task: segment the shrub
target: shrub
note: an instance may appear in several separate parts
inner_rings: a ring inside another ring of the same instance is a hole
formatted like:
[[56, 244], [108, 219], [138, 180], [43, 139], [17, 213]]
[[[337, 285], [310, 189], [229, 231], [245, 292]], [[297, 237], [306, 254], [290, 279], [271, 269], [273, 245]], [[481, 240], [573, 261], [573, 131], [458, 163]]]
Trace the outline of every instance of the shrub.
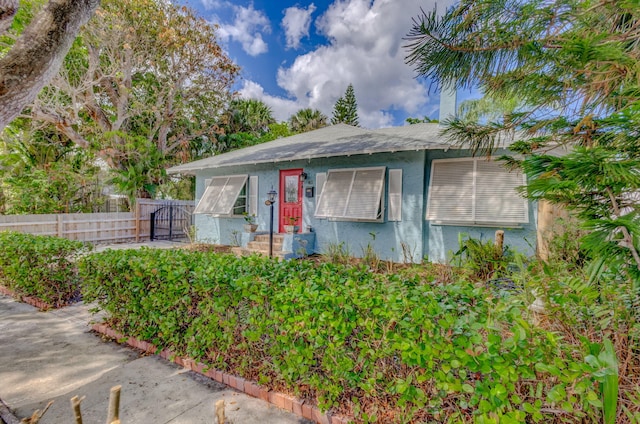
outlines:
[[506, 245], [500, 248], [494, 244], [493, 240], [489, 239], [484, 241], [469, 237], [464, 238], [461, 234], [459, 242], [459, 250], [454, 253], [453, 263], [467, 270], [474, 279], [481, 280], [488, 280], [503, 277], [509, 274], [509, 267], [514, 261], [517, 255]]
[[494, 296], [489, 289], [466, 281], [428, 284], [407, 272], [403, 276], [374, 274], [364, 267], [301, 261], [280, 262], [257, 256], [243, 258], [209, 253], [144, 249], [135, 251], [109, 251], [84, 257], [80, 263], [86, 301], [96, 300], [108, 314], [111, 325], [125, 333], [223, 369], [305, 398], [316, 398], [320, 407], [354, 415], [358, 422], [534, 422], [599, 421], [603, 407], [599, 385], [611, 376], [613, 358], [604, 345], [567, 343], [556, 333], [531, 324], [524, 296]]
[[0, 232], [0, 283], [18, 294], [33, 296], [54, 306], [61, 306], [75, 300], [79, 293], [79, 279], [75, 263], [76, 258], [90, 249], [84, 242], [69, 240], [51, 236], [39, 236], [14, 232]]

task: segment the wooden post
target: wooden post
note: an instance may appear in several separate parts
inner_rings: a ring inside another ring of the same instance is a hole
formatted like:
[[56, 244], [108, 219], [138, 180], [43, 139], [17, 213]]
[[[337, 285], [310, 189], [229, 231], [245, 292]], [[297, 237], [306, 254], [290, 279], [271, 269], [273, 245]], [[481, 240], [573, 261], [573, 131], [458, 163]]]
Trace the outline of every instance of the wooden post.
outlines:
[[495, 248], [498, 255], [502, 256], [504, 249], [503, 251], [504, 241], [504, 231], [502, 230], [497, 230], [495, 233]]
[[[30, 418], [25, 418], [19, 423], [38, 424], [40, 420], [54, 402], [55, 401], [49, 401], [45, 408], [41, 412], [39, 409], [34, 412]], [[17, 423], [12, 414], [8, 417], [3, 416], [2, 418], [6, 420], [7, 424], [11, 424], [15, 422]]]
[[217, 424], [224, 424], [225, 420], [224, 405], [225, 404], [224, 400], [217, 400], [215, 404], [215, 409], [217, 420]]
[[63, 215], [61, 214], [57, 214], [57, 236], [59, 237], [63, 237], [64, 235], [64, 228]]
[[80, 404], [84, 397], [80, 398], [78, 396], [74, 396], [71, 400], [71, 405], [74, 412], [75, 422], [77, 424], [82, 424], [82, 417], [80, 408]]
[[119, 415], [119, 410], [120, 398], [121, 386], [119, 385], [111, 388], [109, 402], [108, 415], [107, 420], [107, 424], [120, 424]]
[[134, 214], [135, 224], [135, 242], [137, 243], [139, 242], [140, 234], [140, 210], [141, 206], [139, 201], [140, 200], [136, 199], [135, 210]]

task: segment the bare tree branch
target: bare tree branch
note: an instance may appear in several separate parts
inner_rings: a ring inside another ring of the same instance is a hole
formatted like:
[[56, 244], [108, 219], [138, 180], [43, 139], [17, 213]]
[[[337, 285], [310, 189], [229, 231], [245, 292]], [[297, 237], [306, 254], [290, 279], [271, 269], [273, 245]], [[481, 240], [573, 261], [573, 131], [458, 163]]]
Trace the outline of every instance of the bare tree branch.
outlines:
[[64, 117], [50, 113], [46, 113], [40, 110], [34, 110], [31, 117], [34, 119], [53, 124], [56, 128], [59, 131], [69, 138], [73, 142], [81, 148], [88, 148], [90, 143], [72, 127], [71, 123], [67, 121]]

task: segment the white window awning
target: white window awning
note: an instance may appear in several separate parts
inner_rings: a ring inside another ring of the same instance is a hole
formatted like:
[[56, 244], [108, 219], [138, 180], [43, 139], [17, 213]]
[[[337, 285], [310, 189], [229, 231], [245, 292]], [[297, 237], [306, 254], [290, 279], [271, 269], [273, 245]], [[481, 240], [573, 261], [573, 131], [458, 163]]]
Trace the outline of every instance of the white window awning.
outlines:
[[373, 168], [339, 169], [328, 171], [316, 208], [315, 214], [316, 218], [324, 218], [342, 220], [378, 221], [382, 219], [382, 196], [384, 192], [384, 185], [385, 167], [377, 167]]
[[234, 175], [230, 176], [221, 176], [212, 178], [203, 195], [196, 207], [193, 214], [208, 214], [214, 216], [227, 216], [238, 215], [245, 211], [246, 207], [246, 202], [241, 206], [245, 209], [236, 211], [234, 207], [241, 193], [246, 186], [248, 175]]

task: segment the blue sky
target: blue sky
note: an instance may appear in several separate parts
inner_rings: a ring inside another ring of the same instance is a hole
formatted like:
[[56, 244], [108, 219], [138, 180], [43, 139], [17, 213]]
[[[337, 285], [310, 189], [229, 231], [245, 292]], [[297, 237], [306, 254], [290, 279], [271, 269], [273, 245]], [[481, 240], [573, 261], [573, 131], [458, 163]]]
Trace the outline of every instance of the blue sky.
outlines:
[[[416, 79], [413, 69], [404, 63], [405, 52], [403, 38], [410, 30], [413, 18], [419, 16], [421, 7], [428, 12], [434, 8], [435, 0], [317, 0], [311, 1], [269, 0], [179, 0], [195, 9], [204, 18], [219, 25], [219, 41], [234, 61], [242, 67], [242, 77], [237, 87], [242, 97], [260, 99], [271, 107], [277, 120], [285, 120], [299, 109], [307, 107], [317, 108], [330, 117], [336, 100], [343, 95], [348, 84], [353, 83], [357, 100], [360, 125], [366, 128], [376, 128], [403, 124], [406, 117], [437, 117], [439, 93], [430, 90], [428, 81]], [[439, 0], [437, 8], [441, 11], [451, 4], [453, 0]]]

